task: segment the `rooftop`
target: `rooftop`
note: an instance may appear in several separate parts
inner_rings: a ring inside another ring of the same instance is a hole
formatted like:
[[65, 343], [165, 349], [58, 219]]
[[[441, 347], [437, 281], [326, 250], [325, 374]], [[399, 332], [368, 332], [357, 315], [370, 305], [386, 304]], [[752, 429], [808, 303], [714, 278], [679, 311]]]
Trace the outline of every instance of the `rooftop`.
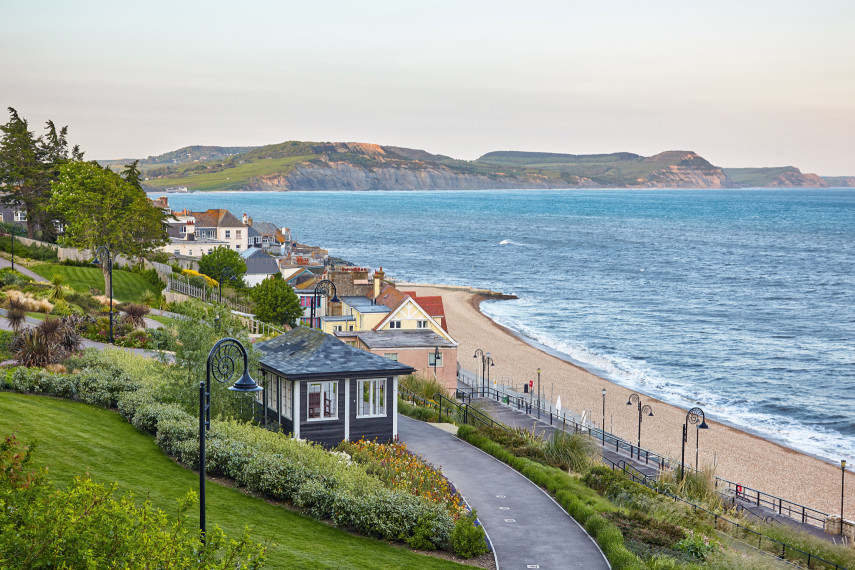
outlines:
[[412, 348], [438, 347], [443, 348], [452, 348], [456, 345], [428, 329], [393, 329], [391, 330], [367, 331], [342, 331], [340, 336], [356, 337], [371, 349]]
[[371, 313], [384, 314], [391, 312], [389, 308], [383, 305], [377, 305], [372, 302], [372, 300], [364, 296], [344, 296], [340, 298], [343, 302], [359, 312], [363, 314]]
[[254, 345], [264, 353], [259, 362], [262, 367], [292, 380], [338, 377], [365, 376], [406, 375], [415, 371], [412, 367], [391, 360], [350, 346], [332, 336], [316, 330], [300, 326], [272, 339]]

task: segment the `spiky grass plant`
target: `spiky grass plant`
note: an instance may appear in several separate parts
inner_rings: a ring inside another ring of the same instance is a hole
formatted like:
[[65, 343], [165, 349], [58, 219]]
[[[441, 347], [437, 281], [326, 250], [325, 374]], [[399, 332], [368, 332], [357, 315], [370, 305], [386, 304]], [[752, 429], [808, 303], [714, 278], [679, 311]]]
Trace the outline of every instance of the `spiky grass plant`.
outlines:
[[140, 328], [145, 328], [145, 315], [149, 314], [150, 310], [149, 307], [143, 304], [129, 303], [123, 306], [122, 311], [124, 312], [126, 321], [135, 327]]
[[543, 447], [544, 453], [553, 461], [568, 465], [570, 470], [577, 473], [584, 473], [593, 465], [596, 455], [596, 448], [589, 435], [578, 433], [569, 434], [560, 430], [556, 430], [551, 437], [544, 442]]

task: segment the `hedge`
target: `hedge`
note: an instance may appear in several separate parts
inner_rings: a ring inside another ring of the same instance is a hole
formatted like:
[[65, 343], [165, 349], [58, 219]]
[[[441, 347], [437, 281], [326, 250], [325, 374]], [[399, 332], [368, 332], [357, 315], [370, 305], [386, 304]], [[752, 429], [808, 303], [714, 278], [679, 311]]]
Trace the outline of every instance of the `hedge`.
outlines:
[[601, 509], [595, 508], [594, 504], [600, 503], [602, 499], [595, 491], [578, 483], [566, 473], [555, 468], [542, 465], [525, 458], [517, 457], [479, 432], [475, 427], [465, 425], [458, 428], [458, 437], [508, 464], [536, 484], [548, 490], [567, 513], [583, 526], [588, 533], [595, 539], [614, 570], [640, 570], [646, 568], [645, 564], [634, 554], [625, 547], [622, 533], [614, 524], [604, 519], [599, 513]]

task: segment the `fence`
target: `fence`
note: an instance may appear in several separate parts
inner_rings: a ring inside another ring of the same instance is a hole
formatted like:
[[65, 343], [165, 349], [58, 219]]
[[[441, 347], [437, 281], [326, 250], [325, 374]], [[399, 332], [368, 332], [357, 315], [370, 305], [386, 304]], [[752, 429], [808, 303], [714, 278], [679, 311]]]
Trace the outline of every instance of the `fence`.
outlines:
[[757, 548], [763, 550], [765, 540], [767, 548], [764, 552], [768, 552], [783, 560], [794, 560], [798, 563], [805, 562], [808, 568], [824, 568], [838, 570], [846, 570], [846, 568], [840, 565], [772, 538], [689, 501], [667, 491], [650, 484], [650, 478], [622, 460], [615, 463], [605, 458], [604, 460], [611, 464], [612, 470], [619, 470], [628, 478], [660, 494], [671, 498], [676, 502], [682, 502], [692, 507], [693, 511], [702, 511], [713, 518], [714, 527], [718, 530], [727, 530], [728, 525], [738, 533], [742, 533], [745, 538], [751, 538], [752, 542], [742, 541], [753, 546], [753, 540], [757, 539]]
[[[553, 412], [550, 402], [549, 407], [541, 405], [530, 395], [529, 399], [507, 390], [502, 385], [502, 390], [482, 385], [469, 388], [469, 393], [490, 397], [544, 420], [548, 418], [550, 425], [559, 426], [565, 431], [587, 432], [595, 439], [600, 440], [603, 447], [612, 448], [617, 452], [624, 451], [631, 457], [648, 465], [652, 463], [660, 469], [679, 469], [682, 464], [631, 443], [592, 425], [586, 426], [572, 418], [567, 419], [566, 411], [560, 414]], [[717, 489], [723, 487], [721, 492], [752, 503], [769, 508], [779, 514], [812, 526], [824, 528], [827, 514], [815, 509], [735, 483], [720, 477], [716, 476], [715, 484]], [[461, 368], [459, 378], [464, 381], [471, 380], [477, 382], [478, 376]], [[695, 472], [694, 466], [686, 464], [681, 466], [688, 472]]]
[[[194, 286], [189, 283], [189, 279], [185, 281], [178, 278], [173, 274], [169, 278], [167, 285], [168, 290], [176, 292], [208, 302], [220, 302], [218, 294], [212, 289]], [[222, 298], [222, 304], [240, 312], [249, 314], [252, 311], [250, 306], [233, 301], [227, 298]]]

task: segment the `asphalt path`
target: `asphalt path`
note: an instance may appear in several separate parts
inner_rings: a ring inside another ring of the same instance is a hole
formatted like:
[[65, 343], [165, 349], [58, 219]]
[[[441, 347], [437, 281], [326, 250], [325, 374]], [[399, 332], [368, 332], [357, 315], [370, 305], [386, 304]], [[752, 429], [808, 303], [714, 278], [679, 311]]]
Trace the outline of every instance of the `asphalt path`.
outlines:
[[410, 450], [439, 468], [477, 512], [479, 519], [490, 539], [499, 569], [576, 569], [593, 570], [611, 568], [596, 542], [547, 493], [513, 469], [489, 455], [435, 426], [400, 415], [398, 419], [399, 437]]

